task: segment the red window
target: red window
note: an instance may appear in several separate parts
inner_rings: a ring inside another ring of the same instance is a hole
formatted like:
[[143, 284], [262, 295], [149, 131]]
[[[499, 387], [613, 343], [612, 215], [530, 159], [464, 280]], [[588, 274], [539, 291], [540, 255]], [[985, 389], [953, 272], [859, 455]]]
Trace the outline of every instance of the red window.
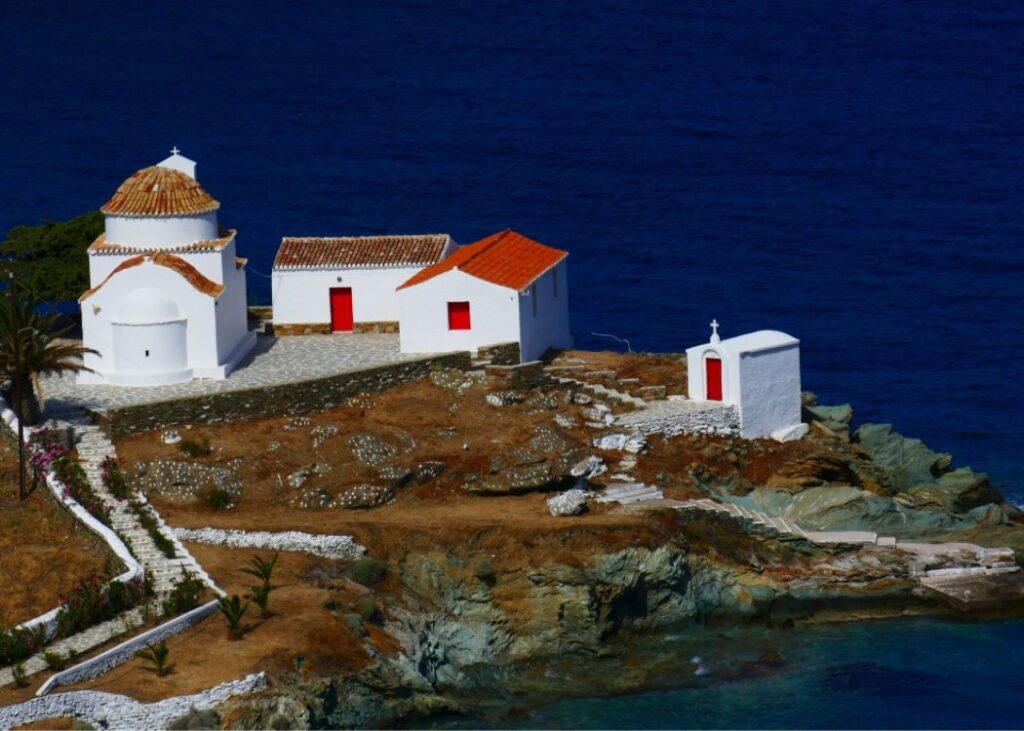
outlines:
[[448, 302], [448, 325], [450, 330], [471, 330], [470, 307], [469, 302]]

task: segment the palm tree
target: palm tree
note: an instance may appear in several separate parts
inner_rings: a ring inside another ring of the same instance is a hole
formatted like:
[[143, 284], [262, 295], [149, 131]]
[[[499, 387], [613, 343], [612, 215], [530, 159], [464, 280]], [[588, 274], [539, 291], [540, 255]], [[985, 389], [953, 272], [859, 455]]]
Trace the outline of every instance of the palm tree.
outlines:
[[7, 297], [0, 297], [0, 381], [5, 380], [9, 383], [5, 396], [21, 422], [31, 425], [38, 421], [43, 397], [39, 376], [89, 370], [82, 362], [82, 356], [97, 352], [76, 342], [59, 339], [70, 330], [70, 325], [62, 325], [58, 316], [39, 312], [39, 304], [30, 297], [17, 297], [14, 291], [14, 277], [10, 277]]

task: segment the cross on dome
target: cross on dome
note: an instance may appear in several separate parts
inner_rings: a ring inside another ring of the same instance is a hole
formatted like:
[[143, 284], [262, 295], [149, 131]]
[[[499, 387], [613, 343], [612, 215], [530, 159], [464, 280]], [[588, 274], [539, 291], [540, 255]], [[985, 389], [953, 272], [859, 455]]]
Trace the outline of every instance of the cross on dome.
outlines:
[[716, 343], [720, 342], [720, 337], [718, 334], [718, 330], [719, 324], [717, 319], [713, 319], [710, 325], [712, 328], [712, 334], [710, 340], [711, 343]]

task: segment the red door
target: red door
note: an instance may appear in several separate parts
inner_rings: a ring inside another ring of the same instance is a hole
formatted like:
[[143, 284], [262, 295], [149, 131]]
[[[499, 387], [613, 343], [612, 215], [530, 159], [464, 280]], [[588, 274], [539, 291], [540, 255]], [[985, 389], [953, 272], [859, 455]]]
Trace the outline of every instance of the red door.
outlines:
[[722, 401], [722, 360], [715, 358], [705, 358], [706, 372], [706, 400]]
[[331, 288], [330, 293], [331, 323], [331, 328], [333, 332], [346, 331], [351, 331], [353, 328], [353, 313], [352, 292], [352, 288]]

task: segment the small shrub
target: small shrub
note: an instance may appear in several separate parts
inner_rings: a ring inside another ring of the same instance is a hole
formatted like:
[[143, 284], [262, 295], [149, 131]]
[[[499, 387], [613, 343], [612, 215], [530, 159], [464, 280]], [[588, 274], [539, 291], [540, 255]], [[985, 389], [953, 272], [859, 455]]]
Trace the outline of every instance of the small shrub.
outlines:
[[495, 572], [492, 565], [488, 559], [483, 559], [478, 561], [474, 568], [474, 573], [476, 577], [482, 581], [487, 582], [492, 581], [495, 577]]
[[249, 600], [243, 604], [239, 596], [236, 594], [229, 599], [226, 597], [218, 597], [218, 608], [224, 617], [228, 625], [229, 637], [234, 640], [241, 639], [243, 632], [242, 621], [249, 605]]
[[138, 501], [130, 501], [129, 506], [137, 518], [140, 524], [148, 533], [156, 548], [168, 558], [173, 558], [176, 554], [176, 548], [173, 542], [164, 535], [160, 529], [160, 525], [153, 513], [143, 504]]
[[116, 458], [112, 457], [107, 457], [103, 462], [101, 466], [103, 483], [115, 498], [121, 501], [129, 499], [131, 491], [127, 477]]
[[356, 609], [361, 618], [367, 622], [372, 622], [379, 618], [380, 614], [378, 606], [372, 598], [364, 597], [359, 599], [356, 605]]
[[187, 456], [192, 457], [202, 457], [210, 455], [213, 451], [209, 439], [205, 439], [201, 442], [189, 439], [184, 439], [179, 445], [180, 451]]
[[358, 637], [365, 637], [368, 633], [368, 632], [361, 617], [355, 613], [349, 613], [342, 616], [342, 621], [353, 634]]
[[214, 510], [224, 510], [230, 508], [234, 505], [234, 496], [224, 488], [219, 487], [215, 487], [206, 491], [203, 495], [203, 500], [208, 507]]
[[15, 685], [19, 688], [23, 688], [28, 685], [26, 672], [23, 665], [19, 662], [12, 667], [12, 673]]
[[68, 658], [60, 653], [55, 651], [45, 651], [43, 654], [44, 659], [49, 669], [56, 671], [62, 670], [67, 666]]
[[93, 573], [79, 581], [67, 595], [60, 597], [61, 607], [57, 617], [57, 638], [68, 637], [101, 622], [106, 621], [135, 606], [146, 597], [150, 588], [145, 580], [135, 579], [128, 582], [115, 582], [105, 585], [97, 575]]
[[351, 568], [352, 576], [355, 581], [361, 584], [369, 586], [377, 583], [383, 579], [387, 572], [388, 568], [387, 564], [382, 561], [368, 557], [364, 557], [354, 562]]
[[261, 617], [268, 618], [271, 614], [268, 609], [268, 605], [269, 595], [273, 587], [269, 587], [260, 585], [262, 586], [251, 586], [250, 600], [257, 605], [261, 611]]
[[171, 617], [187, 612], [199, 606], [200, 600], [205, 588], [204, 582], [191, 572], [183, 569], [182, 576], [175, 584], [162, 603], [164, 616]]
[[0, 630], [0, 667], [5, 667], [21, 661], [30, 657], [40, 650], [45, 645], [45, 628], [40, 625], [33, 629], [10, 628], [5, 630]]
[[169, 649], [165, 640], [164, 640], [149, 646], [137, 653], [137, 656], [145, 660], [151, 664], [158, 677], [163, 677], [167, 675], [169, 671], [167, 663], [169, 655]]

